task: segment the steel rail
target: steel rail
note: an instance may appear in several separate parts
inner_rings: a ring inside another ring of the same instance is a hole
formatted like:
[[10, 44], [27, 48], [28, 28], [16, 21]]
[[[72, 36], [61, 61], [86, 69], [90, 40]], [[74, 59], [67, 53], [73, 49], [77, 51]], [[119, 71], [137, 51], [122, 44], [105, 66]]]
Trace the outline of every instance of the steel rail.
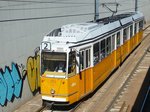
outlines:
[[81, 103], [83, 103], [81, 100], [73, 109], [68, 112], [75, 112], [77, 110]]
[[37, 112], [42, 112], [48, 108], [50, 110], [52, 111], [50, 112], [53, 112], [53, 110], [51, 110], [53, 106], [54, 103], [51, 103], [51, 104], [47, 106], [43, 106], [36, 111]]
[[[126, 86], [128, 82], [129, 82], [131, 78], [134, 74], [138, 67], [142, 61], [143, 59], [149, 51], [150, 50], [150, 46], [149, 46], [140, 59], [137, 63], [133, 70], [132, 70], [130, 74], [119, 90], [116, 94], [112, 101], [111, 102], [108, 106], [108, 109], [107, 107], [106, 112], [109, 112], [112, 108], [114, 106], [115, 102], [123, 90]], [[149, 29], [150, 25], [148, 25], [144, 30], [145, 31], [148, 27]], [[150, 33], [148, 33], [145, 37], [144, 40], [149, 34], [150, 36]], [[142, 41], [143, 41], [143, 40], [142, 39]]]
[[148, 89], [148, 90], [144, 99], [144, 101], [141, 108], [140, 112], [143, 112], [144, 107], [148, 96], [150, 93], [150, 85]]
[[108, 106], [108, 109], [107, 107], [106, 112], [109, 112], [112, 108], [114, 106], [115, 102], [123, 90], [126, 86], [128, 82], [129, 82], [131, 78], [134, 74], [138, 67], [142, 61], [143, 59], [149, 51], [150, 47], [150, 46], [149, 46], [143, 55], [137, 63], [133, 70], [132, 70], [130, 74], [126, 80], [118, 91], [114, 98], [113, 99]]

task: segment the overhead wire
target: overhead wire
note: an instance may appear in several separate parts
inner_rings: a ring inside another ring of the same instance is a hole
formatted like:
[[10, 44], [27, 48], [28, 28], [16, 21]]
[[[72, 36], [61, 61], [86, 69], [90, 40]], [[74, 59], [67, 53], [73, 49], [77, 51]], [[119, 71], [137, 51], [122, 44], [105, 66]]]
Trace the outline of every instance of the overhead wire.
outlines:
[[[127, 9], [117, 10], [120, 11], [130, 11], [136, 9], [134, 8], [125, 8]], [[139, 8], [144, 7], [150, 5], [146, 3], [144, 4], [137, 7]]]
[[4, 11], [13, 10], [31, 10], [44, 9], [60, 9], [65, 8], [66, 9], [72, 7], [70, 8], [81, 7], [88, 7], [92, 5], [72, 5], [68, 6], [64, 5], [66, 6], [61, 6], [47, 7], [42, 7], [28, 8], [6, 8], [0, 9], [0, 11]]
[[31, 18], [33, 17], [29, 18], [24, 18], [16, 19], [12, 19], [0, 20], [0, 24], [2, 22], [6, 22], [19, 21], [32, 20], [37, 20], [44, 19], [48, 19], [52, 18], [50, 19], [55, 18], [62, 18], [67, 17], [80, 16], [92, 15], [95, 13], [84, 13], [80, 14], [75, 14], [65, 15], [55, 16], [51, 16], [39, 17], [35, 17]]
[[26, 3], [41, 3], [39, 4], [44, 3], [57, 4], [94, 4], [94, 3], [80, 2], [69, 2], [71, 1], [67, 2], [69, 1], [65, 2], [61, 0], [59, 2], [58, 0], [52, 1], [39, 1], [35, 0], [37, 1], [29, 0], [0, 0], [1, 1], [13, 2]]
[[[81, 16], [94, 15], [94, 13], [92, 12], [90, 13], [84, 13], [74, 14], [60, 15], [51, 16], [39, 17], [24, 18], [9, 19], [1, 20], [0, 21], [1, 22], [6, 22], [19, 21], [34, 20], [46, 19], [59, 18], [70, 17], [77, 16]], [[124, 9], [120, 10], [118, 9], [119, 12], [126, 11], [134, 9], [135, 8], [127, 8], [129, 9]], [[150, 5], [148, 4], [145, 4], [138, 6], [139, 7], [137, 8], [142, 7], [146, 5]], [[105, 13], [110, 13], [108, 12], [99, 12], [104, 14]], [[61, 7], [53, 7], [54, 8], [61, 8]], [[11, 10], [9, 9], [2, 9], [5, 10]], [[17, 0], [12, 0], [15, 1], [19, 1]], [[0, 1], [4, 1], [4, 0], [0, 0]], [[29, 9], [33, 9], [35, 8], [31, 8]], [[8, 1], [10, 0], [5, 0], [7, 1]], [[51, 7], [49, 7], [49, 8], [53, 8]], [[20, 9], [15, 9], [18, 10]], [[63, 8], [64, 8], [63, 6], [62, 9]]]
[[12, 4], [1, 6], [0, 7], [1, 8], [9, 7], [18, 6], [22, 6], [36, 4], [54, 4], [65, 5], [63, 4], [67, 5], [65, 4], [72, 5], [70, 4], [75, 5], [81, 5], [79, 4], [86, 5], [91, 5], [95, 3], [80, 2], [72, 2], [69, 0], [60, 0], [46, 1], [36, 1], [22, 0], [0, 0], [0, 2], [8, 2], [12, 3], [10, 2], [14, 3], [13, 2], [18, 4]]

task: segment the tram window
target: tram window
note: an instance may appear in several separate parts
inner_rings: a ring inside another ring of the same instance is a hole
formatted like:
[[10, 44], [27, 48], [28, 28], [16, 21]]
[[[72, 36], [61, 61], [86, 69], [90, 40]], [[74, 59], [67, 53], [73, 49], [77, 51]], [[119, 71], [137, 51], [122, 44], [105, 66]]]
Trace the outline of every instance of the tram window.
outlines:
[[137, 23], [135, 23], [134, 30], [134, 36], [137, 32]]
[[99, 55], [100, 49], [99, 51], [100, 46], [99, 48], [99, 42], [95, 44], [94, 43], [93, 49], [94, 55], [93, 53], [94, 61], [94, 65], [98, 63], [99, 61]]
[[86, 69], [88, 66], [88, 50], [86, 50]]
[[76, 65], [75, 52], [71, 52], [69, 53], [69, 57], [68, 70], [68, 74], [73, 74], [71, 75], [75, 74], [76, 70]]
[[41, 62], [41, 72], [44, 73], [45, 71], [56, 72], [66, 72], [66, 56], [67, 58], [66, 53], [52, 53], [42, 52], [41, 57], [42, 57]]
[[111, 52], [111, 37], [108, 37], [106, 40], [106, 55], [109, 55]]
[[112, 38], [112, 52], [115, 48], [115, 35], [113, 35]]
[[101, 55], [101, 61], [104, 57], [105, 59], [105, 39], [101, 41], [101, 52], [100, 57]]
[[87, 50], [86, 51], [86, 68], [91, 66], [89, 65], [91, 64], [90, 61], [90, 49], [89, 49]]
[[84, 51], [81, 51], [80, 54], [80, 70], [83, 70], [84, 68]]
[[117, 49], [120, 45], [120, 32], [118, 32], [117, 34], [117, 38], [116, 40], [117, 42], [116, 41], [117, 45]]
[[123, 32], [123, 44], [127, 39], [127, 29], [124, 29]]
[[127, 40], [130, 39], [129, 32], [130, 34], [129, 29], [129, 27], [125, 29], [128, 31], [126, 31], [127, 33]]
[[89, 50], [88, 60], [88, 64], [90, 67], [91, 63], [91, 50], [89, 48], [88, 52]]
[[131, 25], [130, 28], [130, 39], [133, 35], [133, 25]]
[[143, 28], [143, 20], [139, 22], [139, 30], [140, 32]]

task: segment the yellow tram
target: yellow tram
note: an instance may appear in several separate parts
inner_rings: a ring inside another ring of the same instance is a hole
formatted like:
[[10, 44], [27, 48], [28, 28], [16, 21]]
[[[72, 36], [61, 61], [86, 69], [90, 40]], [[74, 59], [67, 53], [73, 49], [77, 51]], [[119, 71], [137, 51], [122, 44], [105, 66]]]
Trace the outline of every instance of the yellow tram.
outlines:
[[46, 36], [44, 38], [41, 44], [41, 93], [43, 102], [46, 103], [54, 102], [54, 104], [65, 105], [69, 105], [74, 103], [78, 101], [96, 89], [110, 74], [113, 70], [119, 66], [137, 45], [141, 42], [143, 35], [143, 29], [144, 17], [142, 13], [138, 12], [131, 12], [129, 13], [121, 14], [96, 20], [96, 22], [92, 21], [84, 23], [71, 24], [65, 25], [60, 28], [56, 29], [51, 32]]

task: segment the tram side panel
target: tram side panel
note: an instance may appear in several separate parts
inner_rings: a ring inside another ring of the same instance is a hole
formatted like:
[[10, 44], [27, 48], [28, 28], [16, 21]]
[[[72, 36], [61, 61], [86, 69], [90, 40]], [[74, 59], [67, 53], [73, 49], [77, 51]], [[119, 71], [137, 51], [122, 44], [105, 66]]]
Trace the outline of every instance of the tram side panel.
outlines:
[[128, 54], [128, 45], [129, 41], [128, 41], [124, 42], [124, 43], [121, 47], [121, 60], [123, 61], [126, 57]]
[[116, 63], [115, 67], [118, 67], [120, 65], [121, 61], [121, 46], [119, 46], [115, 52], [116, 53], [115, 57], [116, 61]]
[[134, 36], [130, 38], [130, 53], [134, 48]]
[[139, 42], [138, 40], [139, 44], [142, 40], [143, 34], [143, 30], [140, 30], [138, 34], [138, 38]]
[[130, 38], [130, 52], [142, 41], [143, 33], [142, 29], [141, 31], [140, 31]]
[[79, 91], [79, 97], [78, 95], [79, 99], [84, 96], [85, 92], [84, 93], [85, 89], [85, 83], [84, 85], [85, 81], [85, 72], [83, 71], [79, 73], [78, 76], [79, 76], [78, 79], [78, 84], [79, 84], [78, 88], [79, 86], [78, 91], [79, 89], [78, 93]]
[[137, 41], [136, 43], [137, 40], [138, 34], [138, 33], [136, 33], [133, 38], [133, 49], [135, 49]]
[[143, 31], [138, 30], [140, 31], [136, 33], [134, 37], [134, 45], [133, 43], [134, 48], [142, 41], [143, 33]]
[[135, 48], [139, 43], [140, 41], [139, 32], [138, 32], [135, 38]]
[[93, 86], [94, 89], [106, 79], [114, 68], [115, 62], [115, 57], [114, 59], [115, 55], [115, 52], [114, 52], [110, 54], [106, 57], [107, 58], [102, 59], [102, 61], [96, 64], [93, 69], [93, 84], [94, 88]]
[[94, 66], [93, 71], [93, 80], [94, 88], [95, 88], [107, 78], [105, 77], [109, 77], [108, 76], [113, 69], [120, 65], [121, 62], [125, 60], [125, 59], [131, 52], [141, 41], [143, 35], [143, 31], [142, 30], [140, 31], [129, 39], [130, 40], [126, 40], [122, 46], [118, 47], [116, 51], [115, 51], [113, 56], [112, 54], [107, 57], [104, 59], [99, 63]]
[[[71, 104], [79, 100], [80, 95], [79, 92], [80, 91], [83, 89], [82, 84], [83, 83], [80, 83], [78, 79], [79, 79], [79, 75], [75, 75], [69, 78], [68, 79], [68, 97], [67, 95], [69, 103]], [[81, 90], [78, 89], [82, 88], [81, 89]]]
[[87, 68], [89, 69], [86, 69], [82, 71], [77, 75], [78, 77], [79, 86], [77, 87], [79, 87], [78, 90], [79, 94], [78, 99], [80, 99], [85, 96], [85, 95], [90, 93], [92, 91], [93, 87], [92, 82], [93, 84], [93, 78], [92, 73], [93, 75], [92, 68]]
[[90, 69], [85, 70], [85, 90], [86, 94], [90, 93], [92, 91], [93, 87], [92, 82], [93, 84], [93, 78], [92, 74], [93, 76], [92, 68], [88, 68]]

